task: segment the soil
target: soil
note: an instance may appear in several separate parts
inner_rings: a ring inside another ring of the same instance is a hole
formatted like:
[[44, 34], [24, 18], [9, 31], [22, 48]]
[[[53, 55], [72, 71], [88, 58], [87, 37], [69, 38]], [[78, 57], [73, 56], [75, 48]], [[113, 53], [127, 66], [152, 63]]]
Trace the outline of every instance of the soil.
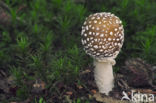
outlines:
[[[62, 82], [56, 81], [53, 85], [48, 88], [46, 88], [46, 83], [40, 79], [32, 81], [25, 81], [25, 85], [32, 87], [30, 92], [28, 98], [27, 98], [20, 102], [13, 102], [16, 103], [30, 103], [36, 98], [44, 97], [44, 101], [45, 99], [47, 103], [72, 103], [75, 98], [77, 98], [81, 99], [81, 101], [89, 100], [89, 103], [130, 103], [130, 101], [126, 100], [120, 101], [123, 96], [123, 90], [130, 98], [132, 91], [134, 91], [139, 93], [148, 94], [152, 94], [156, 95], [155, 84], [151, 81], [153, 81], [153, 77], [151, 75], [147, 75], [149, 73], [143, 73], [146, 74], [146, 75], [138, 78], [143, 79], [150, 79], [145, 82], [139, 82], [144, 84], [140, 85], [129, 84], [131, 83], [135, 83], [135, 81], [131, 82], [127, 82], [128, 80], [132, 81], [130, 77], [133, 75], [136, 79], [138, 75], [134, 73], [135, 69], [137, 69], [137, 72], [143, 72], [140, 70], [145, 69], [144, 71], [148, 72], [149, 69], [152, 70], [152, 66], [151, 66], [140, 59], [130, 59], [125, 62], [125, 64], [115, 76], [115, 87], [108, 97], [107, 96], [98, 92], [96, 85], [94, 81], [93, 72], [93, 67], [88, 67], [85, 71], [81, 71], [78, 79], [83, 83], [78, 84], [77, 82], [76, 82], [72, 84], [68, 85]], [[19, 87], [16, 85], [14, 77], [7, 74], [7, 71], [0, 69], [0, 101], [11, 100], [12, 97], [16, 97], [17, 95], [17, 91]], [[52, 91], [50, 90], [55, 90], [53, 94], [49, 96], [49, 91]], [[131, 73], [127, 74], [127, 70], [128, 68], [130, 73], [130, 70], [131, 72]], [[134, 65], [140, 65], [139, 67]], [[134, 71], [132, 72], [131, 69], [132, 69]], [[126, 63], [128, 62], [129, 64]], [[133, 68], [136, 67], [138, 68]]]

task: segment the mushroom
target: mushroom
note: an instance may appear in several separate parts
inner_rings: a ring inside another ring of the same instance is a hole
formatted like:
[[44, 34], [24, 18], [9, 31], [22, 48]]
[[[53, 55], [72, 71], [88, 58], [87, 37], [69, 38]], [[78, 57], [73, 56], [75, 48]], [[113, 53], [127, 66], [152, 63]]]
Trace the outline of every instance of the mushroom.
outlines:
[[118, 17], [113, 14], [104, 12], [101, 13], [96, 13], [91, 15], [87, 18], [86, 19], [82, 27], [82, 31], [81, 33], [82, 39], [81, 39], [85, 52], [92, 57], [93, 57], [94, 61], [94, 67], [95, 65], [94, 72], [95, 81], [96, 83], [100, 93], [105, 93], [107, 96], [114, 86], [114, 80], [112, 66], [116, 64], [115, 59], [119, 53], [120, 50], [123, 44], [124, 38], [124, 31], [123, 26], [121, 21]]

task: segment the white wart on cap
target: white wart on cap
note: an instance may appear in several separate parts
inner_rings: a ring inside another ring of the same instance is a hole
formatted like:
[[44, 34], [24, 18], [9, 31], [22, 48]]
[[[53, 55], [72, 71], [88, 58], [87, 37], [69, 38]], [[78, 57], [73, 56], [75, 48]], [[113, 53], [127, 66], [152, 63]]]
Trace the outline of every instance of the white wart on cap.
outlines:
[[82, 44], [84, 47], [85, 52], [94, 58], [98, 60], [100, 59], [101, 60], [107, 58], [107, 57], [116, 58], [123, 44], [124, 38], [124, 31], [122, 23], [120, 19], [116, 16], [114, 14], [102, 12], [103, 13], [96, 13], [89, 16], [84, 23], [82, 27], [82, 33], [81, 31], [82, 39]]

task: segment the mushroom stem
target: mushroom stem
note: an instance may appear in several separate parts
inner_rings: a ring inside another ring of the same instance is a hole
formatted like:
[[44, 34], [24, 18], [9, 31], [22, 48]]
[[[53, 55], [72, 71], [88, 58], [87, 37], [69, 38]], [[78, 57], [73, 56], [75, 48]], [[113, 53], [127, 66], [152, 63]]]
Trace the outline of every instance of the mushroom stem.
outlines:
[[115, 60], [110, 61], [106, 61], [102, 62], [100, 61], [94, 60], [94, 67], [95, 65], [94, 73], [95, 81], [98, 87], [100, 93], [106, 93], [104, 94], [108, 95], [110, 91], [111, 91], [114, 86], [114, 78], [113, 74], [112, 65], [115, 64]]

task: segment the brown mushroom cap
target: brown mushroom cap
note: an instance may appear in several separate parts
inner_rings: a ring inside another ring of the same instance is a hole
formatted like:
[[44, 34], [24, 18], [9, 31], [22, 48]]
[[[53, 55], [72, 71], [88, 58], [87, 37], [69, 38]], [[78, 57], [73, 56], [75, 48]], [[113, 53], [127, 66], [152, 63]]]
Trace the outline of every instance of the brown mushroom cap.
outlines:
[[87, 18], [82, 27], [82, 33], [81, 31], [82, 39], [82, 44], [84, 47], [85, 52], [94, 58], [97, 59], [104, 59], [108, 57], [108, 58], [110, 57], [115, 58], [118, 54], [123, 44], [124, 38], [124, 31], [122, 23], [120, 19], [116, 16], [114, 14], [102, 12], [103, 13], [96, 13], [91, 15]]

